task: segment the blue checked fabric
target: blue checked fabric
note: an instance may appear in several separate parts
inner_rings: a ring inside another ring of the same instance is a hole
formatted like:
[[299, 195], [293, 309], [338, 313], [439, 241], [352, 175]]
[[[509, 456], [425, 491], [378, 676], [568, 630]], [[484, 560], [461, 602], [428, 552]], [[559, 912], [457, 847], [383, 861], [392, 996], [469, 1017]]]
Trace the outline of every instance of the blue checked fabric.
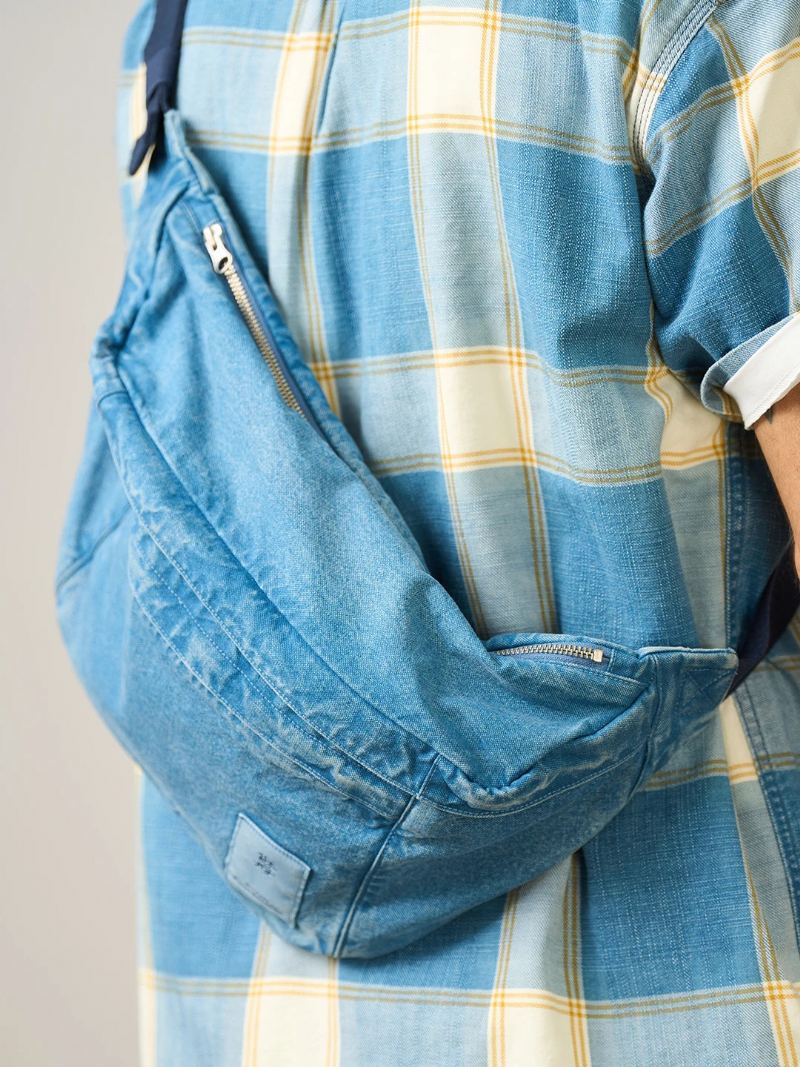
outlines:
[[[800, 3], [756, 0], [519, 0], [432, 4], [409, 0], [189, 0], [177, 98], [191, 144], [226, 197], [315, 376], [416, 536], [431, 568], [481, 634], [526, 630], [597, 633], [634, 646], [693, 640], [699, 646], [734, 645], [786, 532], [765, 466], [743, 414], [769, 401], [757, 374], [733, 395], [725, 385], [761, 353], [777, 360], [782, 391], [797, 377], [800, 350]], [[785, 1067], [800, 1063], [800, 961], [797, 922], [800, 860], [800, 619], [796, 619], [760, 668], [602, 833], [547, 875], [466, 915], [405, 950], [371, 961], [326, 959], [281, 943], [231, 893], [148, 780], [141, 776], [141, 1052], [143, 1064], [161, 1067], [545, 1067]], [[130, 23], [124, 46], [117, 131], [120, 174], [144, 122], [144, 48], [154, 11], [148, 0]], [[120, 179], [128, 232], [146, 174]]]

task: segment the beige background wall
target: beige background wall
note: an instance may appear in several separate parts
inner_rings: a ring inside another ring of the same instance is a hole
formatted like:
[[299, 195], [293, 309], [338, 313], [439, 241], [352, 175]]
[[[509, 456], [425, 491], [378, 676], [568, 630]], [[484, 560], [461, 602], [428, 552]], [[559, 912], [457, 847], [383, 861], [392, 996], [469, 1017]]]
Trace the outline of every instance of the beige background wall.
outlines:
[[87, 356], [95, 328], [111, 309], [122, 270], [123, 240], [113, 143], [116, 78], [124, 30], [137, 5], [134, 1], [83, 0], [75, 5], [48, 0], [38, 4], [2, 4], [3, 61], [0, 65], [0, 307], [2, 515], [0, 522], [0, 844], [0, 1065], [12, 1067], [131, 1067], [136, 1061], [134, 909], [135, 785], [133, 768], [90, 707], [71, 670], [56, 627], [52, 588], [57, 537], [80, 448], [89, 393]]

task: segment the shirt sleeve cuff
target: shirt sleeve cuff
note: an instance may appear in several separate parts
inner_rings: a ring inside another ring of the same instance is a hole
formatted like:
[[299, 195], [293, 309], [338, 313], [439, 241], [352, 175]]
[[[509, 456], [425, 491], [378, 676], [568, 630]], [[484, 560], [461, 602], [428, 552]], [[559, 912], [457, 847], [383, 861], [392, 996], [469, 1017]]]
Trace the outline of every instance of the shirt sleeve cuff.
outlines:
[[720, 386], [733, 399], [741, 412], [745, 428], [749, 428], [776, 402], [800, 382], [800, 313], [789, 317], [727, 355], [725, 361], [735, 354], [742, 362]]

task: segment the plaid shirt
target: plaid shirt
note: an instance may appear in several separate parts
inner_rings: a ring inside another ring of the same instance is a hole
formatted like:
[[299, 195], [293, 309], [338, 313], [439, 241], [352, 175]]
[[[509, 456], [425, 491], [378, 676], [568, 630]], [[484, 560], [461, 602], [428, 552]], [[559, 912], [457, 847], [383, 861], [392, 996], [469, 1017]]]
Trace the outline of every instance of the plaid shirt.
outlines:
[[[227, 198], [310, 366], [413, 531], [431, 567], [482, 635], [517, 630], [595, 632], [635, 647], [647, 643], [730, 644], [765, 580], [783, 532], [778, 505], [749, 425], [800, 377], [800, 3], [751, 0], [537, 0], [433, 5], [424, 0], [190, 1], [177, 95], [191, 143]], [[151, 784], [142, 777], [141, 1042], [143, 1064], [168, 1067], [541, 1066], [787, 1067], [800, 1062], [800, 969], [796, 912], [800, 881], [800, 620], [796, 619], [762, 665], [596, 839], [547, 874], [401, 951], [373, 961], [333, 961], [282, 944], [231, 894]], [[143, 51], [154, 9], [146, 1], [130, 25], [124, 48], [117, 134], [121, 172], [143, 123]], [[126, 221], [131, 226], [145, 170], [121, 184]]]

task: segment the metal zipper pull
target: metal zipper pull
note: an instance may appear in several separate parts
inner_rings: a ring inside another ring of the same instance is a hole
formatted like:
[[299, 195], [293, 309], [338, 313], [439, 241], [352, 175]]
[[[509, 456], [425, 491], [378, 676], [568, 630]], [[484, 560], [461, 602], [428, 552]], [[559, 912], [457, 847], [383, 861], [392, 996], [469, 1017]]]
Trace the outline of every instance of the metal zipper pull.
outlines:
[[281, 398], [292, 410], [316, 424], [294, 389], [280, 354], [271, 341], [266, 327], [255, 307], [242, 278], [236, 269], [232, 253], [225, 243], [221, 223], [215, 222], [204, 227], [203, 232], [205, 246], [215, 272], [224, 277], [238, 309], [249, 331], [272, 375]]
[[544, 654], [556, 654], [588, 659], [596, 663], [602, 663], [604, 658], [604, 651], [599, 648], [572, 644], [544, 643], [535, 645], [524, 645], [496, 650], [496, 654], [509, 656], [513, 655]]
[[224, 274], [229, 270], [233, 270], [233, 256], [223, 241], [222, 228], [218, 222], [204, 227], [203, 234], [206, 249], [211, 259], [213, 268], [217, 274]]

